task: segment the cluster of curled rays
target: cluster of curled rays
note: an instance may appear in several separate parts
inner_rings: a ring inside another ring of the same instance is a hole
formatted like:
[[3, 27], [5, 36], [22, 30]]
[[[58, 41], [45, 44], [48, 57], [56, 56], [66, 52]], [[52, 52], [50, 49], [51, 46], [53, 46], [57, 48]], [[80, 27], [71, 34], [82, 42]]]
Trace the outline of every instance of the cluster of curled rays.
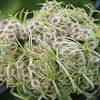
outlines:
[[62, 96], [63, 92], [67, 94], [76, 93], [78, 94], [88, 90], [93, 89], [95, 84], [100, 80], [100, 26], [94, 23], [95, 19], [90, 16], [88, 16], [84, 9], [80, 8], [76, 8], [72, 5], [67, 5], [64, 9], [61, 5], [62, 2], [58, 2], [54, 1], [48, 2], [48, 1], [44, 3], [40, 10], [36, 11], [33, 11], [35, 17], [26, 20], [26, 16], [29, 12], [27, 10], [23, 19], [23, 21], [21, 17], [23, 10], [21, 12], [19, 16], [19, 20], [16, 16], [11, 16], [10, 18], [2, 20], [0, 23], [0, 81], [6, 82], [7, 86], [14, 87], [19, 87], [22, 92], [35, 95], [38, 97], [40, 96], [46, 98], [50, 98], [58, 96]]

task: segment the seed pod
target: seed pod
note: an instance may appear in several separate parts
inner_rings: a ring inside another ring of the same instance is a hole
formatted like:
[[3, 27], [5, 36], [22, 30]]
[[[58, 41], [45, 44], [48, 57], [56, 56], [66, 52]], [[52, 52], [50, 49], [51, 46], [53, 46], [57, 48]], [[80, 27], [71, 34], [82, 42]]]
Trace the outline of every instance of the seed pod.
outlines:
[[23, 68], [24, 67], [24, 63], [21, 61], [20, 61], [16, 63], [16, 67], [19, 69]]
[[10, 42], [10, 48], [16, 48], [17, 47], [17, 43], [15, 42]]
[[40, 84], [40, 81], [37, 79], [33, 79], [31, 82], [32, 87], [35, 88], [39, 88]]
[[16, 34], [11, 33], [9, 34], [8, 34], [7, 38], [8, 36], [8, 40], [14, 40], [16, 36], [14, 35]]
[[34, 65], [32, 64], [28, 66], [28, 69], [31, 71], [35, 70]]

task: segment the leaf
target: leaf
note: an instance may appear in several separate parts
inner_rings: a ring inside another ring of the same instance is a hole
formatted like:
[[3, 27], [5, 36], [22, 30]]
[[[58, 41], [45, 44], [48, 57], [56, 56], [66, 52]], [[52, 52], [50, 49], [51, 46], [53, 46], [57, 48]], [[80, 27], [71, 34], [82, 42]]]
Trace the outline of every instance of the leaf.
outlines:
[[84, 5], [91, 10], [89, 11], [91, 11], [89, 16], [91, 17], [92, 16], [94, 12], [96, 12], [100, 13], [100, 11], [98, 10], [94, 10], [94, 6], [92, 4], [86, 4], [88, 5]]
[[45, 3], [39, 3], [36, 5], [43, 5]]
[[16, 16], [20, 13], [18, 12], [13, 16], [16, 18], [18, 17]]
[[23, 8], [20, 13], [19, 18], [20, 23], [22, 20], [22, 15], [24, 11], [24, 8]]
[[24, 16], [24, 21], [23, 22], [25, 25], [26, 21], [27, 16], [30, 12], [29, 13], [27, 9]]
[[33, 9], [34, 19], [36, 16], [36, 14], [34, 10]]
[[14, 18], [14, 16], [10, 14], [8, 14], [8, 16]]

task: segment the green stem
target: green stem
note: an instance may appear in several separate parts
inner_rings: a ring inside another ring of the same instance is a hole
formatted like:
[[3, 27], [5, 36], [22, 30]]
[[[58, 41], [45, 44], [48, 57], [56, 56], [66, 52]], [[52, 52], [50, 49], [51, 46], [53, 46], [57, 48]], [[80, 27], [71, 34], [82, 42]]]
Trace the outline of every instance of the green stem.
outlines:
[[89, 93], [83, 90], [82, 93], [87, 99], [85, 100], [89, 100], [93, 98], [93, 94], [92, 96], [91, 93]]
[[[71, 76], [67, 70], [59, 60], [57, 58], [57, 62], [61, 67], [68, 76]], [[70, 80], [73, 86], [74, 92], [76, 91], [76, 86], [73, 79], [71, 78], [73, 77], [69, 77]]]
[[89, 17], [91, 17], [93, 15], [94, 11], [95, 10], [91, 10]]
[[9, 73], [10, 65], [10, 63], [7, 67], [7, 76], [9, 80], [10, 78]]
[[79, 92], [80, 95], [82, 92], [82, 91], [77, 85], [76, 87]]
[[20, 43], [17, 38], [15, 38], [17, 42], [22, 49], [24, 52], [25, 50]]
[[11, 94], [18, 98], [25, 100], [25, 97], [19, 95], [15, 93], [14, 94], [14, 89], [13, 87], [10, 91]]
[[96, 55], [100, 58], [100, 54], [99, 54], [93, 50], [90, 49], [90, 51]]
[[25, 13], [24, 18], [24, 22], [23, 20], [24, 26], [26, 24], [26, 20], [28, 13], [29, 15], [28, 9]]
[[66, 100], [73, 100], [69, 94], [68, 94], [66, 98]]
[[40, 56], [40, 54], [34, 52], [29, 49], [26, 49], [32, 53], [38, 55], [36, 56]]
[[22, 15], [24, 11], [24, 8], [23, 8], [20, 13], [19, 17], [19, 21], [22, 22]]
[[42, 94], [37, 100], [41, 100], [43, 98]]
[[[32, 72], [33, 71], [29, 70], [30, 79], [32, 80], [33, 78]], [[32, 59], [33, 61], [32, 57], [28, 58], [30, 59], [29, 63], [31, 66], [32, 62]]]
[[84, 77], [88, 82], [89, 83], [91, 84], [92, 88], [93, 89], [94, 89], [94, 85], [92, 81], [84, 74], [82, 74]]
[[59, 97], [61, 97], [61, 95], [57, 86], [54, 80], [52, 82], [54, 86]]

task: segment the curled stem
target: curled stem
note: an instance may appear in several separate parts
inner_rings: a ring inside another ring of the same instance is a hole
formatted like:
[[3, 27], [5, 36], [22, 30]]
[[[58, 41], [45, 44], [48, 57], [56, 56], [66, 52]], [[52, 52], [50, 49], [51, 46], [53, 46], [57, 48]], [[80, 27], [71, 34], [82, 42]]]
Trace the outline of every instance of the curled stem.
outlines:
[[99, 54], [93, 50], [90, 49], [90, 51], [96, 55], [100, 58], [100, 54]]
[[94, 85], [92, 81], [84, 74], [82, 74], [84, 77], [88, 82], [88, 84], [89, 82], [92, 87], [92, 89], [94, 89]]
[[[57, 59], [57, 62], [61, 67], [68, 76], [72, 76], [70, 74], [66, 69], [61, 62]], [[73, 77], [69, 77], [70, 80], [73, 86], [74, 92], [76, 91], [76, 86], [73, 79], [71, 78]]]

